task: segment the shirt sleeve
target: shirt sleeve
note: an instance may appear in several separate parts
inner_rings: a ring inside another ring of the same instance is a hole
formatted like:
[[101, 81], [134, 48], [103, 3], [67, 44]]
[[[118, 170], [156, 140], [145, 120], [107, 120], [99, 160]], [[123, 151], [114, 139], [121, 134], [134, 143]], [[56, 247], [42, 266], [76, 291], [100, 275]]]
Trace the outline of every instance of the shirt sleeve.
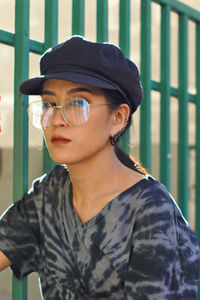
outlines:
[[198, 244], [194, 233], [184, 219], [179, 209], [170, 195], [158, 190], [158, 191], [146, 199], [143, 206], [139, 209], [136, 222], [134, 226], [133, 235], [131, 256], [128, 271], [125, 278], [125, 288], [127, 299], [142, 300], [166, 299], [175, 300], [196, 300], [198, 282], [200, 275], [200, 254]]
[[38, 218], [38, 209], [36, 208], [35, 201], [42, 196], [43, 191], [44, 187], [44, 183], [40, 180], [36, 180], [33, 185], [31, 190], [23, 198], [23, 199], [17, 202], [10, 207], [8, 209], [2, 216], [0, 220], [0, 249], [9, 259], [12, 263], [11, 267], [16, 277], [20, 279], [26, 276], [32, 272], [37, 271], [40, 257], [40, 247], [41, 243], [40, 230]]

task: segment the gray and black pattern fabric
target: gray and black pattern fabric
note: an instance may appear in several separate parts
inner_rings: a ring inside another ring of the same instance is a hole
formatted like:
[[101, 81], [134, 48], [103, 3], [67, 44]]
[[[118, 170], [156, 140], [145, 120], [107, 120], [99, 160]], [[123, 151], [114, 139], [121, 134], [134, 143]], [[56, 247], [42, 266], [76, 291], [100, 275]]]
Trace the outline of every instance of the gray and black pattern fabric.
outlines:
[[72, 203], [72, 187], [68, 172], [63, 166], [56, 166], [52, 172], [38, 179], [34, 182], [31, 190], [19, 201], [10, 207], [1, 218], [0, 225], [0, 248], [12, 262], [11, 268], [18, 278], [22, 278], [32, 272], [38, 272], [41, 283], [43, 298], [47, 300], [102, 300], [107, 299], [120, 300], [196, 300], [198, 283], [200, 275], [200, 252], [195, 235], [183, 217], [177, 205], [164, 186], [159, 183], [152, 176], [147, 176], [139, 182], [123, 192], [111, 201], [93, 218], [82, 225], [75, 212]]

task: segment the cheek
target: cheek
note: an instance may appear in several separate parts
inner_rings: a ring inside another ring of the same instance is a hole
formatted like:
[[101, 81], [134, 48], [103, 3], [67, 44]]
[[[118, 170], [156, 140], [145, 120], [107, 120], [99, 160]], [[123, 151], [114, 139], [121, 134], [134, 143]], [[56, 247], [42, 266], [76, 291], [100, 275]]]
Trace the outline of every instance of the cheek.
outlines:
[[50, 133], [48, 129], [43, 129], [42, 133], [43, 131], [43, 137], [47, 145], [49, 144], [50, 138]]
[[[43, 138], [44, 140], [50, 155], [50, 157], [53, 151], [53, 146], [51, 142], [52, 132], [49, 127], [43, 130]], [[53, 157], [52, 158], [54, 161]]]
[[101, 117], [97, 116], [94, 114], [85, 125], [79, 127], [73, 128], [73, 138], [71, 146], [72, 151], [70, 155], [71, 158], [75, 160], [81, 160], [86, 159], [98, 153], [107, 146], [109, 142], [110, 130], [110, 126], [109, 121], [105, 116]]
[[85, 125], [85, 131], [84, 128], [81, 128], [82, 133], [85, 137], [87, 141], [94, 141], [98, 143], [98, 141], [101, 142], [99, 141], [107, 140], [110, 135], [111, 130], [110, 119], [106, 114], [94, 114]]
[[102, 127], [103, 126], [91, 126], [86, 129], [88, 130], [82, 130], [82, 129], [76, 134], [74, 134], [73, 144], [75, 152], [81, 150], [82, 153], [89, 153], [93, 152], [98, 151], [98, 149], [103, 147], [106, 143], [108, 139], [109, 134], [107, 129]]

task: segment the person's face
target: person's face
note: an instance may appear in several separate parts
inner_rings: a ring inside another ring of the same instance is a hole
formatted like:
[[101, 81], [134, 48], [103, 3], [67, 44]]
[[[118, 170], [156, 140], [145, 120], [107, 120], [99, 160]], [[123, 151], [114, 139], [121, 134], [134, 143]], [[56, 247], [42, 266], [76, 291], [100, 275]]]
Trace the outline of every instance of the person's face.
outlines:
[[[67, 164], [67, 165], [79, 162], [93, 157], [106, 147], [110, 147], [110, 143], [109, 139], [112, 128], [112, 113], [108, 105], [102, 105], [98, 106], [90, 106], [90, 115], [89, 119], [86, 123], [79, 126], [71, 126], [66, 123], [62, 116], [60, 108], [57, 108], [51, 123], [48, 127], [43, 129], [45, 139], [50, 155], [55, 162], [59, 164]], [[53, 103], [57, 105], [62, 105], [65, 100], [70, 97], [76, 98], [77, 97], [86, 99], [90, 104], [103, 103], [107, 103], [107, 100], [102, 91], [99, 89], [80, 84], [62, 80], [52, 79], [47, 79], [43, 85], [42, 100]]]

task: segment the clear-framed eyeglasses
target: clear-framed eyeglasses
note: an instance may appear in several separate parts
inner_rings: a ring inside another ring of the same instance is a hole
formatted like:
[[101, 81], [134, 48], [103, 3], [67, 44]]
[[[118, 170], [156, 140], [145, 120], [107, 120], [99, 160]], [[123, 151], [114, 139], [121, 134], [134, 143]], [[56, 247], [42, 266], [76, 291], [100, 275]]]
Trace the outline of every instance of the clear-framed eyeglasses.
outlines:
[[92, 104], [88, 103], [88, 101], [83, 98], [67, 98], [61, 106], [56, 105], [56, 103], [50, 102], [46, 102], [41, 100], [32, 102], [27, 109], [28, 113], [29, 119], [34, 127], [38, 129], [44, 129], [51, 125], [56, 109], [61, 109], [61, 113], [64, 120], [68, 125], [73, 126], [79, 126], [84, 124], [88, 121], [90, 114], [90, 106], [97, 106], [106, 105], [110, 104], [105, 102], [103, 103], [96, 103]]

